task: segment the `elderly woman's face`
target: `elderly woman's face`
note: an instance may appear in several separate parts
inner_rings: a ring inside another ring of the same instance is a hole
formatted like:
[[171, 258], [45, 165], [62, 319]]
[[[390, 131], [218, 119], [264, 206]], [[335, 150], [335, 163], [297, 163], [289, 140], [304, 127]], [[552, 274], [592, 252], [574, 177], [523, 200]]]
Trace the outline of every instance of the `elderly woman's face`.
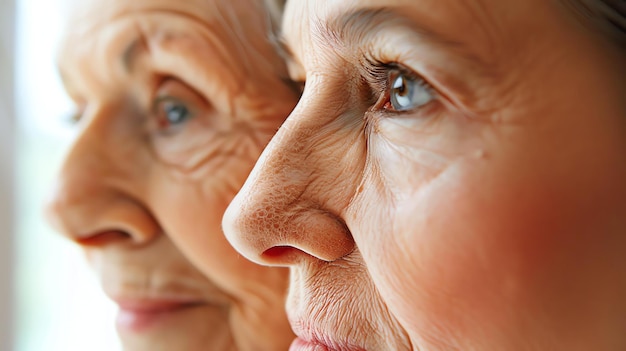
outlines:
[[[274, 350], [286, 348], [292, 338], [283, 307], [288, 275], [286, 269], [261, 267], [244, 259], [228, 244], [221, 230], [221, 218], [228, 204], [243, 183], [263, 147], [294, 106], [298, 96], [283, 82], [287, 75], [284, 65], [265, 38], [269, 27], [257, 1], [212, 0], [180, 1], [171, 0], [112, 1], [95, 0], [81, 6], [71, 23], [60, 57], [60, 69], [68, 91], [78, 107], [78, 135], [61, 171], [59, 183], [50, 206], [51, 217], [60, 229], [84, 246], [102, 279], [105, 290], [122, 307], [118, 327], [127, 350], [230, 350], [236, 346], [240, 350]], [[177, 250], [169, 239], [178, 245], [209, 279], [203, 278]]]
[[289, 69], [294, 79], [307, 82], [302, 99], [262, 155], [252, 174], [225, 214], [225, 234], [240, 252], [259, 263], [292, 266], [292, 279], [287, 308], [293, 328], [300, 338], [294, 342], [294, 350], [311, 350], [319, 343], [331, 350], [483, 350], [616, 349], [615, 337], [623, 333], [625, 313], [612, 303], [624, 293], [626, 194], [626, 93], [623, 61], [611, 45], [586, 31], [561, 3], [541, 0], [517, 1], [484, 0], [468, 1], [395, 0], [339, 1], [289, 1], [284, 23], [285, 41], [293, 56]]

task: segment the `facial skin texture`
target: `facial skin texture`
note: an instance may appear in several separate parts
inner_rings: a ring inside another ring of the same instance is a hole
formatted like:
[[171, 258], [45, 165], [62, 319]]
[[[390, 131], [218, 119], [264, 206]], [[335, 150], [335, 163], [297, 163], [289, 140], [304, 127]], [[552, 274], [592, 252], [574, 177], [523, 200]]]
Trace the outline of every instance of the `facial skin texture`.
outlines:
[[[83, 246], [108, 295], [121, 305], [118, 329], [125, 348], [130, 351], [149, 350], [285, 350], [293, 338], [284, 310], [288, 273], [287, 269], [261, 267], [241, 257], [227, 242], [221, 230], [221, 218], [228, 204], [243, 183], [262, 149], [295, 105], [299, 94], [284, 82], [288, 74], [282, 61], [266, 38], [269, 26], [259, 1], [221, 0], [175, 1], [171, 0], [113, 1], [80, 1], [71, 21], [61, 51], [59, 67], [67, 89], [78, 109], [77, 136], [64, 164], [49, 207], [50, 217], [58, 229]], [[186, 306], [172, 313], [151, 313], [182, 303]], [[174, 242], [190, 260], [185, 259]]]
[[[289, 71], [295, 80], [307, 81], [303, 97], [264, 152], [250, 176], [224, 216], [224, 230], [231, 243], [246, 257], [263, 264], [291, 267], [291, 281], [287, 310], [298, 339], [291, 350], [472, 350], [626, 350], [626, 161], [626, 78], [623, 52], [579, 23], [560, 3], [549, 1], [305, 0], [288, 2], [283, 25], [285, 41], [293, 55]], [[415, 89], [426, 99], [402, 112], [389, 98], [401, 99], [408, 89], [392, 90], [399, 76], [420, 82]]]

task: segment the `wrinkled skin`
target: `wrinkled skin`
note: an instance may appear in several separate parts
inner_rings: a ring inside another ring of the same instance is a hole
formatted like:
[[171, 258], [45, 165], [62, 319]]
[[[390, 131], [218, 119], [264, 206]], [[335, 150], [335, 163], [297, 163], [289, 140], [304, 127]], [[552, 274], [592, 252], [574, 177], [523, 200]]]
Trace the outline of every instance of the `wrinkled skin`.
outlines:
[[[292, 267], [287, 312], [298, 338], [291, 350], [311, 350], [322, 344], [330, 350], [625, 350], [626, 344], [626, 81], [624, 53], [580, 22], [562, 3], [539, 0], [517, 1], [483, 0], [465, 1], [399, 0], [305, 0], [288, 2], [282, 29], [291, 54], [290, 73], [295, 80], [307, 81], [303, 97], [265, 150], [250, 177], [225, 214], [223, 227], [229, 240], [244, 256], [262, 264]], [[397, 76], [423, 81], [405, 112], [407, 86], [395, 85]]]
[[[287, 269], [261, 267], [241, 257], [227, 242], [221, 230], [221, 218], [228, 204], [243, 183], [261, 151], [296, 103], [300, 93], [284, 82], [288, 76], [285, 65], [266, 38], [270, 26], [259, 2], [244, 0], [167, 0], [115, 1], [94, 0], [77, 4], [61, 49], [59, 67], [68, 92], [77, 105], [77, 136], [62, 167], [49, 207], [50, 218], [57, 228], [83, 247], [102, 282], [105, 292], [121, 306], [118, 328], [125, 351], [285, 350], [293, 338], [284, 310], [288, 273]], [[162, 313], [148, 323], [138, 322], [133, 313], [174, 302], [192, 305], [170, 313]]]

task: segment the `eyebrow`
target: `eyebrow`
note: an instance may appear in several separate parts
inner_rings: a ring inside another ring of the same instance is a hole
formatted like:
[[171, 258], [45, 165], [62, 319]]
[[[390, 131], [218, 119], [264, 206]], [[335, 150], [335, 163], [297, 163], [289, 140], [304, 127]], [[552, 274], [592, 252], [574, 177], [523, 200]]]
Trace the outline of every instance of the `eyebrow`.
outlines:
[[[367, 42], [370, 36], [375, 36], [380, 30], [381, 26], [398, 25], [409, 28], [413, 32], [423, 41], [452, 50], [467, 60], [481, 64], [486, 65], [479, 57], [471, 52], [465, 44], [441, 33], [407, 16], [401, 12], [401, 8], [396, 9], [384, 8], [361, 8], [332, 16], [326, 20], [318, 19], [312, 23], [312, 32], [315, 37], [336, 47], [343, 48], [352, 43]], [[281, 31], [277, 36], [276, 42], [281, 54], [285, 59], [297, 61], [284, 35]]]
[[314, 23], [315, 33], [328, 40], [338, 40], [342, 42], [358, 42], [362, 41], [374, 33], [376, 29], [382, 25], [399, 24], [409, 28], [418, 34], [424, 39], [446, 45], [454, 45], [458, 44], [422, 24], [411, 19], [402, 14], [398, 10], [394, 10], [387, 8], [361, 8], [334, 16], [325, 22], [318, 21]]

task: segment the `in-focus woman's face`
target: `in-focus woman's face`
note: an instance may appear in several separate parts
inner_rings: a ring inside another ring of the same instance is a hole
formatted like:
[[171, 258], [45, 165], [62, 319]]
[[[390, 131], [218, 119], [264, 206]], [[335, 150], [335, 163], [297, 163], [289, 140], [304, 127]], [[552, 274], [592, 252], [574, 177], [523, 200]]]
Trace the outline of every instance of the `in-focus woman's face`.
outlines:
[[[288, 275], [286, 269], [261, 267], [243, 258], [228, 244], [221, 230], [221, 218], [228, 204], [243, 183], [264, 146], [294, 106], [298, 96], [284, 81], [287, 75], [284, 65], [266, 39], [267, 19], [257, 1], [178, 1], [166, 0], [124, 1], [94, 1], [82, 5], [73, 18], [60, 56], [60, 70], [67, 89], [76, 104], [78, 134], [64, 164], [50, 208], [53, 220], [61, 230], [83, 245], [102, 280], [106, 292], [121, 306], [118, 327], [127, 350], [269, 350], [285, 349], [293, 338], [283, 309]], [[173, 245], [173, 240], [209, 280], [202, 277]]]
[[295, 350], [311, 350], [319, 343], [331, 350], [475, 350], [620, 349], [615, 342], [626, 322], [611, 302], [626, 292], [623, 278], [626, 241], [626, 92], [623, 59], [611, 45], [585, 30], [560, 2], [479, 0], [474, 1], [386, 0], [289, 1], [284, 20], [284, 39], [291, 52], [290, 73], [295, 80], [307, 81], [302, 99], [265, 150], [253, 172], [225, 215], [224, 227], [227, 237], [239, 251], [258, 263], [292, 266], [292, 280], [287, 306], [290, 321], [299, 339], [294, 342]]

